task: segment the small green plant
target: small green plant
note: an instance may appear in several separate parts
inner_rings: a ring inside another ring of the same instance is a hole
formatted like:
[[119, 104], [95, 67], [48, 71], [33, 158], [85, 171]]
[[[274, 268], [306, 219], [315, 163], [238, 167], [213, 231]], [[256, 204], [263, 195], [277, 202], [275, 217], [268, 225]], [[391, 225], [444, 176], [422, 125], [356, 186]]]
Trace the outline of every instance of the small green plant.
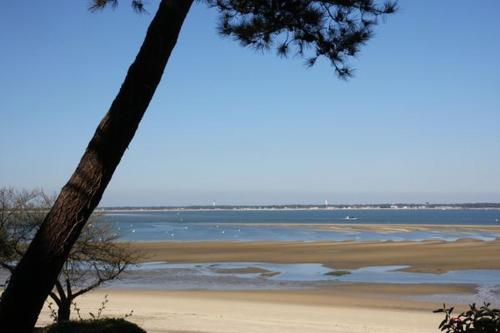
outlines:
[[73, 302], [72, 304], [74, 308], [74, 310], [77, 316], [80, 321], [83, 321], [83, 318], [82, 318], [80, 310], [81, 310], [78, 306], [76, 302]]
[[484, 303], [484, 305], [478, 308], [475, 303], [469, 305], [469, 310], [466, 311], [454, 316], [453, 313], [454, 307], [447, 308], [445, 304], [439, 309], [432, 311], [435, 313], [444, 313], [445, 317], [440, 324], [439, 328], [442, 332], [449, 333], [500, 333], [500, 309], [490, 308], [490, 303]]
[[[76, 302], [72, 302], [74, 312], [75, 312], [79, 321], [90, 321], [94, 320], [97, 321], [103, 319], [103, 313], [106, 308], [106, 306], [109, 301], [107, 293], [104, 297], [104, 299], [101, 303], [100, 307], [98, 308], [96, 313], [90, 312], [88, 313], [90, 317], [91, 318], [87, 319], [83, 318], [81, 312], [81, 308], [79, 307], [78, 306]], [[121, 317], [115, 318], [118, 319], [125, 319], [130, 318], [133, 314], [133, 310], [132, 310], [128, 313], [127, 313]], [[50, 309], [54, 312], [51, 307], [51, 303], [49, 303], [49, 309]]]
[[56, 310], [54, 309], [52, 301], [48, 303], [48, 309], [49, 307], [50, 315], [49, 313], [50, 318], [52, 318], [54, 322], [57, 322], [58, 318], [58, 315]]
[[108, 302], [109, 302], [107, 293], [104, 297], [104, 299], [101, 304], [97, 311], [97, 313], [95, 314], [91, 312], [89, 312], [89, 314], [93, 321], [94, 320], [98, 320], [100, 319], [102, 314], [105, 309]]

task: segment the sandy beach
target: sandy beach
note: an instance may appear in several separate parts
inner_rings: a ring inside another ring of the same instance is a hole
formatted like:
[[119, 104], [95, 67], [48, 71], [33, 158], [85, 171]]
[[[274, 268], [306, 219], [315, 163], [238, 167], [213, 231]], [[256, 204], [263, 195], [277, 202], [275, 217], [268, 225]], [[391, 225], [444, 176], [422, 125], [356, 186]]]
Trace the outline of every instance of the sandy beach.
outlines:
[[[195, 332], [212, 333], [232, 333], [236, 332], [249, 333], [324, 333], [328, 332], [339, 333], [370, 333], [405, 332], [422, 333], [437, 332], [436, 328], [442, 316], [431, 313], [439, 304], [399, 299], [400, 295], [408, 293], [415, 295], [422, 294], [438, 290], [443, 291], [443, 286], [416, 286], [410, 290], [406, 287], [390, 285], [373, 285], [366, 284], [339, 286], [317, 290], [289, 291], [152, 291], [130, 290], [101, 290], [81, 297], [78, 302], [82, 315], [88, 317], [88, 312], [94, 312], [106, 294], [110, 300], [103, 314], [109, 316], [123, 316], [133, 310], [133, 314], [129, 319], [142, 327], [151, 333], [191, 333]], [[44, 309], [39, 320], [40, 325], [50, 322], [48, 309]], [[467, 287], [451, 287], [444, 288], [450, 292], [465, 292]]]

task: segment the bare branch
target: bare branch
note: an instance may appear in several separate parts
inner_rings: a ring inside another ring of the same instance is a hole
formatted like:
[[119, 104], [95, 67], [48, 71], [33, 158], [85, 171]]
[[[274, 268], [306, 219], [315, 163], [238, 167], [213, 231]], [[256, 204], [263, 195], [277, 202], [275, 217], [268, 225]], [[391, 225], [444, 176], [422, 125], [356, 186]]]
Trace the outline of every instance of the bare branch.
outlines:
[[53, 292], [50, 292], [49, 295], [54, 301], [58, 307], [61, 306], [61, 301], [59, 297]]
[[[106, 222], [102, 214], [95, 214], [90, 219], [73, 247], [50, 296], [59, 307], [68, 300], [72, 300], [81, 295], [111, 280], [116, 279], [129, 265], [137, 261], [138, 256], [115, 242], [118, 237], [110, 224]], [[18, 192], [10, 188], [0, 188], [0, 267], [12, 273], [15, 268], [15, 264], [23, 255], [36, 230], [39, 226], [48, 209], [54, 200], [41, 191]]]

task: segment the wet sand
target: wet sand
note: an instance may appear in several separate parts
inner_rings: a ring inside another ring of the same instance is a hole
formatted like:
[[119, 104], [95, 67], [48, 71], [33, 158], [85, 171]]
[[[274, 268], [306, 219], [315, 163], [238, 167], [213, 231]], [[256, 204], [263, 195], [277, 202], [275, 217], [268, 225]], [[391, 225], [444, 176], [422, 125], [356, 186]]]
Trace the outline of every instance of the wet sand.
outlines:
[[297, 263], [321, 263], [335, 269], [352, 269], [369, 266], [394, 265], [409, 265], [406, 271], [418, 272], [443, 273], [451, 270], [464, 269], [500, 269], [500, 240], [490, 241], [483, 241], [468, 239], [464, 239], [453, 242], [438, 241], [402, 242], [355, 242], [351, 241], [339, 242], [149, 242], [127, 243], [123, 245], [131, 248], [142, 256], [142, 262], [164, 261], [174, 263], [246, 262]]

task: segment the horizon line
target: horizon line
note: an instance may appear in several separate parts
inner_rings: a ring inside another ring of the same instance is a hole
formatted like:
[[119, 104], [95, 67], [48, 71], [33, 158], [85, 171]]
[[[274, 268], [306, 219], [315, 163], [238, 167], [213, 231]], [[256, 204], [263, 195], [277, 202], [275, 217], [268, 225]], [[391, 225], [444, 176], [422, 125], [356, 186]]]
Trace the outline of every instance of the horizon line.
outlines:
[[460, 208], [500, 208], [500, 202], [462, 202], [440, 203], [432, 203], [428, 202], [424, 203], [404, 202], [397, 202], [395, 203], [368, 203], [336, 204], [326, 204], [322, 203], [312, 204], [300, 204], [296, 203], [280, 204], [211, 204], [198, 204], [176, 205], [122, 205], [100, 206], [95, 209], [102, 209], [100, 210], [119, 209], [184, 209], [188, 208], [209, 209], [240, 208], [282, 208], [280, 209], [289, 208], [345, 208], [349, 207], [362, 208], [364, 207], [394, 209], [409, 208], [441, 208], [445, 207]]

